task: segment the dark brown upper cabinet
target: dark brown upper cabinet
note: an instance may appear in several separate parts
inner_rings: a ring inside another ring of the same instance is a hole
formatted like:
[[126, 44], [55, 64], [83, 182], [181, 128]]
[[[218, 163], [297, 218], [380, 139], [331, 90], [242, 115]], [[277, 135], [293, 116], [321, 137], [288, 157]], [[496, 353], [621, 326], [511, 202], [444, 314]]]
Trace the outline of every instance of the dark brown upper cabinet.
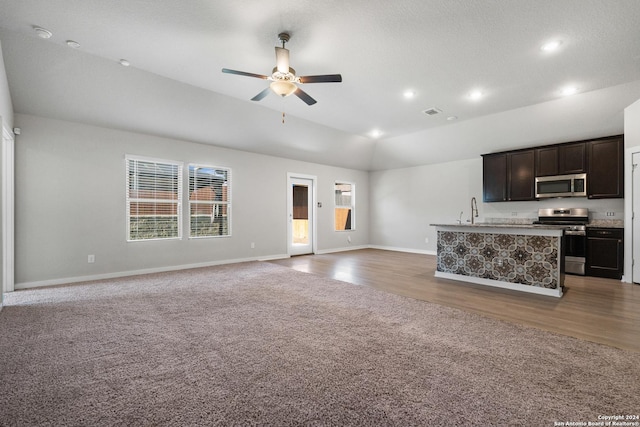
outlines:
[[504, 153], [488, 154], [483, 156], [483, 202], [514, 201], [535, 200], [534, 186], [535, 176], [535, 150], [524, 150], [522, 151]]
[[483, 155], [483, 202], [498, 202], [507, 200], [507, 157], [506, 153], [499, 153], [497, 154], [491, 154]]
[[589, 141], [587, 143], [588, 170], [587, 183], [587, 195], [589, 199], [612, 198], [624, 198], [624, 140], [623, 136], [612, 137]]
[[623, 134], [594, 140], [580, 141], [483, 155], [483, 202], [490, 202], [535, 200], [535, 177], [572, 174], [587, 173], [587, 193], [589, 198], [624, 198], [624, 139]]
[[572, 174], [582, 173], [586, 172], [587, 166], [586, 142], [574, 143], [550, 146], [535, 149], [536, 157], [536, 176], [546, 176]]
[[508, 193], [507, 199], [510, 201], [518, 201], [535, 200], [535, 150], [530, 150], [513, 152], [507, 154], [507, 173], [508, 183], [507, 187]]
[[558, 171], [559, 169], [558, 165], [559, 159], [559, 150], [557, 146], [553, 146], [549, 147], [545, 147], [536, 149], [536, 176], [548, 176], [559, 175]]

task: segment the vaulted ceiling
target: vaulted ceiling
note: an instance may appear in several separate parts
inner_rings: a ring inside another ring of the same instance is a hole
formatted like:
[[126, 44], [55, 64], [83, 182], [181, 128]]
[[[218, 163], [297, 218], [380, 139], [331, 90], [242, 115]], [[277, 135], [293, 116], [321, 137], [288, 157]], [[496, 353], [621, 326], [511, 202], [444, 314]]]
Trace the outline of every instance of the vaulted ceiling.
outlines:
[[[395, 168], [475, 157], [486, 152], [622, 133], [624, 108], [640, 98], [640, 2], [636, 0], [431, 0], [273, 1], [81, 0], [0, 0], [0, 39], [15, 112], [86, 123], [313, 162], [366, 170]], [[294, 96], [279, 99], [274, 93], [259, 102], [249, 100], [268, 86], [265, 80], [221, 73], [222, 67], [269, 75], [274, 66], [278, 32], [290, 32], [291, 66], [301, 75], [342, 73], [343, 83], [304, 84], [302, 88], [319, 102], [310, 107]], [[540, 50], [544, 42], [560, 40], [560, 48], [551, 52]], [[50, 39], [38, 38], [33, 27], [42, 27], [53, 33]], [[561, 90], [573, 85], [578, 93], [563, 97]], [[423, 113], [429, 107], [442, 111], [434, 116]], [[473, 101], [469, 94], [481, 90], [482, 97]], [[68, 47], [67, 40], [78, 42], [79, 48]], [[403, 97], [406, 90], [415, 93], [411, 99]], [[120, 59], [126, 59], [131, 66], [121, 66]]]

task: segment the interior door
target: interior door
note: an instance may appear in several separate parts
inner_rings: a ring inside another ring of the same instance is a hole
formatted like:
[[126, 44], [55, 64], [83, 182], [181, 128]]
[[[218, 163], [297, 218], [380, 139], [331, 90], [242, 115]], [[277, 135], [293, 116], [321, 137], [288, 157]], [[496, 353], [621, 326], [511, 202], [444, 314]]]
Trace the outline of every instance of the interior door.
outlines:
[[640, 170], [637, 165], [640, 164], [640, 153], [633, 153], [632, 162], [632, 208], [633, 212], [632, 229], [633, 238], [632, 247], [633, 270], [632, 275], [632, 281], [635, 283], [640, 283]]
[[314, 253], [314, 245], [315, 235], [313, 202], [314, 196], [314, 179], [290, 176], [288, 186], [288, 241], [288, 251], [290, 256], [309, 254]]

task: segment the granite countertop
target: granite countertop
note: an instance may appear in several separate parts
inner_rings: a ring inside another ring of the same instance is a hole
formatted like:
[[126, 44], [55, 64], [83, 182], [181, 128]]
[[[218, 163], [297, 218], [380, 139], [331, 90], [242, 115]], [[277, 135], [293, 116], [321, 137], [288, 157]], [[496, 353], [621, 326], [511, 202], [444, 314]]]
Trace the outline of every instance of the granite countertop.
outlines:
[[591, 220], [587, 225], [587, 227], [591, 227], [612, 228], [624, 228], [624, 221], [622, 220]]
[[534, 224], [528, 223], [523, 223], [519, 224], [511, 223], [498, 223], [484, 222], [482, 223], [477, 223], [473, 224], [469, 223], [465, 223], [457, 224], [459, 223], [439, 224], [429, 224], [432, 226], [455, 227], [480, 228], [508, 228], [513, 229], [518, 228], [523, 229], [547, 229], [554, 230], [563, 229], [567, 226], [557, 225]]
[[[528, 222], [485, 222], [470, 224], [472, 223], [467, 222], [459, 224], [457, 223], [451, 223], [429, 224], [432, 226], [445, 226], [468, 227], [475, 227], [480, 228], [484, 227], [505, 228], [525, 228], [548, 229], [561, 229], [566, 227], [566, 225], [557, 225], [535, 224]], [[587, 227], [612, 228], [624, 229], [624, 222], [621, 220], [592, 220], [587, 224]]]

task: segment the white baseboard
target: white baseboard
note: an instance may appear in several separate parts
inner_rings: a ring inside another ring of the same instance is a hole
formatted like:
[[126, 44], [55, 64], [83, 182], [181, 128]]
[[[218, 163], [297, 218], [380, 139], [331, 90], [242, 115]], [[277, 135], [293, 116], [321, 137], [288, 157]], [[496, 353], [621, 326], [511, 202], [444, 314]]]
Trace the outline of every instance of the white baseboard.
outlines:
[[414, 249], [408, 248], [403, 248], [387, 246], [373, 245], [362, 245], [358, 246], [353, 246], [338, 248], [328, 249], [315, 252], [318, 254], [324, 254], [341, 252], [365, 249], [375, 249], [393, 251], [411, 253], [431, 255], [437, 255], [436, 251]]
[[430, 255], [437, 255], [437, 251], [428, 250], [424, 250], [409, 248], [403, 248], [386, 246], [374, 245], [370, 245], [367, 247], [374, 249], [402, 252], [421, 254]]
[[254, 261], [265, 261], [288, 258], [290, 257], [286, 253], [279, 255], [273, 255], [265, 257], [256, 257], [215, 261], [200, 263], [172, 266], [135, 270], [75, 277], [54, 279], [39, 281], [16, 283], [15, 288], [16, 290], [75, 283], [117, 278], [131, 276], [182, 270], [220, 265]]
[[321, 250], [316, 251], [316, 254], [325, 254], [341, 252], [342, 252], [365, 249], [369, 248], [369, 246], [367, 245], [362, 245], [358, 246], [351, 246], [339, 248], [336, 248]]
[[[15, 283], [14, 289], [18, 290], [83, 282], [110, 279], [131, 276], [181, 270], [227, 264], [255, 261], [265, 261], [290, 258], [289, 254], [279, 254], [275, 255], [237, 259], [233, 259], [190, 264], [142, 269], [100, 274], [53, 279], [38, 281]], [[372, 248], [376, 249], [432, 255], [436, 255], [435, 251], [428, 251], [413, 249], [383, 246], [373, 245], [360, 245], [320, 250], [315, 253], [320, 254], [325, 254], [342, 252]]]

